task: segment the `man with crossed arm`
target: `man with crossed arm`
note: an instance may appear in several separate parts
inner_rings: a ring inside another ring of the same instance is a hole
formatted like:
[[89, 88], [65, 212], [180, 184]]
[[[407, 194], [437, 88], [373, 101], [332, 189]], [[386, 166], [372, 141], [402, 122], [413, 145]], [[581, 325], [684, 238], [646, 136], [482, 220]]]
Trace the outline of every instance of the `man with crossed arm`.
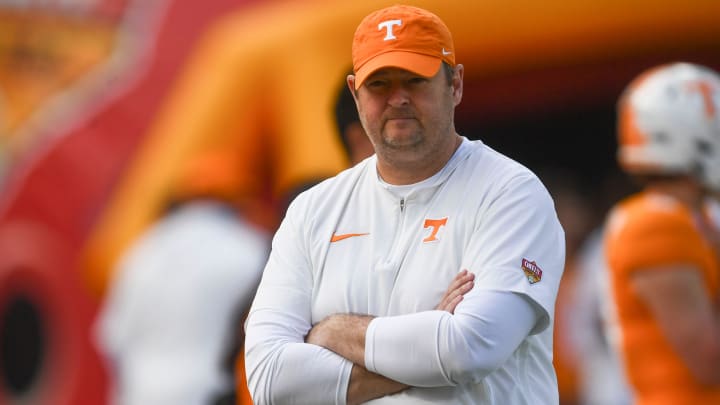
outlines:
[[464, 66], [455, 63], [455, 50], [449, 30], [437, 16], [423, 9], [397, 5], [371, 13], [358, 25], [353, 42], [353, 74], [346, 79], [376, 155], [297, 196], [273, 240], [273, 248], [246, 324], [246, 360], [248, 385], [257, 404], [353, 404], [366, 402], [376, 404], [557, 404], [557, 383], [552, 364], [552, 325], [555, 299], [564, 264], [564, 235], [549, 194], [533, 172], [477, 141], [471, 141], [454, 131], [454, 109], [462, 100]]

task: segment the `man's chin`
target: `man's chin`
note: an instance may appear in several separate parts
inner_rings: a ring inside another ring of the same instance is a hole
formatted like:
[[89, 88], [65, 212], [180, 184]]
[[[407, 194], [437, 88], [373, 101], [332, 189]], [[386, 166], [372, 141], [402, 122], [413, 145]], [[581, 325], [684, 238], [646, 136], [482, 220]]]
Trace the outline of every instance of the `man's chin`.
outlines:
[[411, 135], [406, 137], [390, 137], [386, 138], [385, 145], [390, 149], [398, 150], [411, 149], [417, 147], [420, 143], [420, 139]]
[[412, 130], [408, 129], [391, 129], [385, 132], [384, 140], [386, 145], [392, 148], [402, 148], [413, 147], [421, 142], [422, 138], [418, 132], [414, 130]]

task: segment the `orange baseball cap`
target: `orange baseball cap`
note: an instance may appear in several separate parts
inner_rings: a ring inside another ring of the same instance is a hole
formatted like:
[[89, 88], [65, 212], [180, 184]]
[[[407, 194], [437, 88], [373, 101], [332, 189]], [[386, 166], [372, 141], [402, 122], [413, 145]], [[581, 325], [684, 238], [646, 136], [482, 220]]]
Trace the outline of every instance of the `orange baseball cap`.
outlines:
[[431, 77], [437, 73], [443, 60], [451, 66], [455, 66], [455, 51], [450, 31], [440, 18], [426, 10], [410, 6], [396, 5], [373, 12], [364, 18], [355, 31], [352, 48], [352, 56], [356, 89], [360, 87], [368, 76], [377, 70], [386, 67], [395, 67], [407, 70], [425, 77]]

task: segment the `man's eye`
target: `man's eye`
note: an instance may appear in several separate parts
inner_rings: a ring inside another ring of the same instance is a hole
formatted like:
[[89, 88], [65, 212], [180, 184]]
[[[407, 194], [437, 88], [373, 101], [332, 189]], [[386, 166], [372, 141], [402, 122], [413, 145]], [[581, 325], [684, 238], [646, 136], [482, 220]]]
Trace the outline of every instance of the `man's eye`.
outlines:
[[379, 80], [372, 80], [367, 83], [368, 88], [369, 87], [375, 88], [382, 87], [385, 83], [386, 82]]
[[409, 83], [412, 84], [419, 84], [424, 83], [428, 80], [426, 78], [422, 77], [414, 77], [410, 79], [409, 78]]

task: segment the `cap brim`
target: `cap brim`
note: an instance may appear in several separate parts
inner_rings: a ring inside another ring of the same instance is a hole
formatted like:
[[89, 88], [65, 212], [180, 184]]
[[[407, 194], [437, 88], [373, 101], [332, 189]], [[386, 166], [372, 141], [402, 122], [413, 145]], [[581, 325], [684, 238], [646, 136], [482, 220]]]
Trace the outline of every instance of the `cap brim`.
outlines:
[[355, 86], [356, 90], [360, 88], [368, 76], [381, 68], [392, 67], [403, 69], [425, 77], [432, 77], [437, 73], [441, 65], [442, 59], [426, 55], [416, 53], [401, 51], [393, 51], [378, 55], [359, 68], [355, 74]]

